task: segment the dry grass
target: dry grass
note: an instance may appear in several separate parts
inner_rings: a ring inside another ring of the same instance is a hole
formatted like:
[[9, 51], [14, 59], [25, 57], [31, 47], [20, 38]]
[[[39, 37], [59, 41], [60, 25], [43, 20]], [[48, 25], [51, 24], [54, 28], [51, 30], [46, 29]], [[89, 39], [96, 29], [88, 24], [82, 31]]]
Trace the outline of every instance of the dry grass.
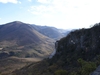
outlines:
[[26, 62], [37, 62], [42, 60], [42, 58], [23, 58], [13, 57], [9, 57], [12, 59], [21, 60], [19, 61]]
[[21, 58], [15, 57], [11, 57], [9, 58], [8, 58], [0, 60], [0, 75], [8, 75], [13, 71], [21, 68], [31, 63], [41, 61], [43, 59], [39, 58]]

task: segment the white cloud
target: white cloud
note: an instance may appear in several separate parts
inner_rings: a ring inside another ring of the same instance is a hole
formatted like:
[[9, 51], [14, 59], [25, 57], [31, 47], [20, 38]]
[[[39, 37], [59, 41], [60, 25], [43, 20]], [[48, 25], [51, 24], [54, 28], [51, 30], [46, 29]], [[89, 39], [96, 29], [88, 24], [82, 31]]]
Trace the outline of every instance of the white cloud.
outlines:
[[0, 19], [1, 21], [1, 17]]
[[41, 14], [46, 13], [52, 13], [54, 10], [54, 8], [50, 6], [41, 5], [39, 6], [31, 6], [30, 12], [31, 11], [35, 12], [33, 11], [38, 12]]
[[27, 0], [30, 2], [32, 2], [32, 0]]
[[51, 3], [52, 0], [37, 0], [37, 2], [42, 3]]
[[41, 15], [41, 16], [43, 19], [45, 15], [46, 19], [52, 21], [52, 17], [51, 17], [52, 15], [55, 20], [55, 22], [49, 23], [51, 22], [47, 23], [53, 25], [56, 24], [62, 27], [61, 24], [63, 23], [66, 28], [66, 25], [69, 25], [69, 28], [73, 27], [73, 28], [77, 27], [75, 28], [80, 27], [89, 27], [86, 25], [90, 25], [100, 21], [100, 13], [99, 9], [100, 5], [99, 2], [100, 4], [100, 0], [37, 0], [37, 3], [40, 3], [40, 5], [36, 5], [32, 6], [29, 10], [30, 12], [36, 15]]
[[0, 0], [0, 2], [5, 3], [9, 3], [7, 2], [12, 3], [16, 3], [14, 4], [21, 3], [17, 0]]
[[[41, 4], [37, 6], [36, 4], [36, 6], [32, 6], [30, 10], [32, 11], [32, 9], [34, 13], [34, 11], [39, 12], [44, 12], [42, 13], [47, 12], [47, 13], [50, 12], [48, 13], [53, 12], [59, 13], [57, 12], [64, 13], [69, 13], [71, 11], [75, 11], [75, 7], [81, 7], [85, 5], [84, 2], [83, 2], [79, 0], [74, 1], [76, 0], [37, 0], [37, 2], [41, 3]], [[45, 3], [45, 4], [44, 5], [44, 3]], [[47, 4], [49, 5], [46, 5]]]

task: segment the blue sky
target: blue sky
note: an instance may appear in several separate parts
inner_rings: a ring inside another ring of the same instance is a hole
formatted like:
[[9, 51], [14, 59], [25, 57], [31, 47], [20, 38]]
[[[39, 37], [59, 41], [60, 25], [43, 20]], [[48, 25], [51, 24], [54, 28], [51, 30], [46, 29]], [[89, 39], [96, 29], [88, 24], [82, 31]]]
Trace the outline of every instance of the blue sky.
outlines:
[[14, 21], [21, 21], [27, 23], [40, 25], [44, 25], [53, 26], [59, 28], [67, 29], [78, 28], [83, 28], [83, 27], [87, 28], [96, 23], [100, 22], [100, 1], [98, 0], [0, 0], [0, 24], [3, 24]]

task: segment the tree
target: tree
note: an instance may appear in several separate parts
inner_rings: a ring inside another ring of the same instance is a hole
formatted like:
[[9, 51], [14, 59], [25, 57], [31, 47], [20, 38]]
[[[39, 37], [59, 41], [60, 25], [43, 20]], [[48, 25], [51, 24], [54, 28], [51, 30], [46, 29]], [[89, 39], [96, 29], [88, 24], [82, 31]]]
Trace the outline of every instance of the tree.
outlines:
[[79, 58], [81, 59], [78, 59], [79, 64], [80, 62], [81, 67], [80, 71], [81, 75], [88, 75], [96, 69], [96, 64], [93, 62], [87, 61], [89, 62], [82, 60], [84, 59]]

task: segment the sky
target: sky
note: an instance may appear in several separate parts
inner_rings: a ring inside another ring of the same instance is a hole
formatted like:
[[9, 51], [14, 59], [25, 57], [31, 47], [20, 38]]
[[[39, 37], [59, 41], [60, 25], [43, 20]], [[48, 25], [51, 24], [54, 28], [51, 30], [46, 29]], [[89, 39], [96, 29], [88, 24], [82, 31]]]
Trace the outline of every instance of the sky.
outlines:
[[32, 24], [41, 25], [51, 26], [64, 29], [69, 29], [84, 28], [88, 28], [92, 26], [96, 23], [99, 23], [100, 21], [100, 0], [0, 0], [0, 24], [4, 24], [7, 23], [14, 21], [20, 21], [26, 23]]

